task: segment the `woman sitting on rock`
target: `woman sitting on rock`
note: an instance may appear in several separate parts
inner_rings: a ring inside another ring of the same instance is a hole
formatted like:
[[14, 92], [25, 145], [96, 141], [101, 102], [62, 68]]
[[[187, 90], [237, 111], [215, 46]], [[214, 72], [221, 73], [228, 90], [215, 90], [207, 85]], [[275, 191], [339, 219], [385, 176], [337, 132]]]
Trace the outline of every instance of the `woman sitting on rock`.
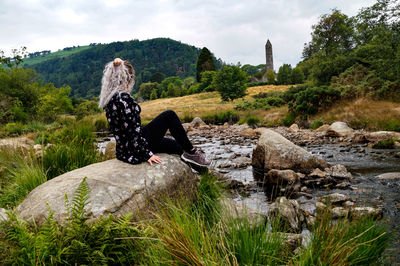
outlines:
[[[134, 84], [135, 72], [131, 64], [127, 61], [117, 58], [107, 64], [103, 72], [101, 93], [100, 94], [99, 107], [105, 110], [110, 128], [116, 140], [116, 155], [117, 159], [133, 164], [137, 164], [146, 161], [152, 165], [152, 163], [159, 163], [163, 160], [153, 153], [160, 153], [179, 154], [183, 160], [193, 166], [202, 167], [207, 167], [210, 163], [201, 151], [193, 147], [178, 117], [174, 111], [169, 110], [164, 112], [159, 115], [147, 125], [142, 127], [140, 115], [141, 109], [139, 105], [134, 101], [130, 94]], [[165, 136], [168, 129], [175, 139], [167, 138]]]

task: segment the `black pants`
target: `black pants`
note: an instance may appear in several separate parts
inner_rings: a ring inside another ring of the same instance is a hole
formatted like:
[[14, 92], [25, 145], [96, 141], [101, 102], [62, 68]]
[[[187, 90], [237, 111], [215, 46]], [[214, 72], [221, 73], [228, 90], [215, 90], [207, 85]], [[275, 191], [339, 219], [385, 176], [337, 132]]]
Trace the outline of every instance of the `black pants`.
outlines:
[[[189, 151], [194, 148], [189, 140], [180, 120], [174, 111], [169, 110], [165, 111], [159, 115], [148, 124], [142, 128], [142, 132], [148, 143], [152, 152], [156, 153], [181, 154], [185, 151]], [[169, 138], [165, 137], [168, 128], [174, 139]]]

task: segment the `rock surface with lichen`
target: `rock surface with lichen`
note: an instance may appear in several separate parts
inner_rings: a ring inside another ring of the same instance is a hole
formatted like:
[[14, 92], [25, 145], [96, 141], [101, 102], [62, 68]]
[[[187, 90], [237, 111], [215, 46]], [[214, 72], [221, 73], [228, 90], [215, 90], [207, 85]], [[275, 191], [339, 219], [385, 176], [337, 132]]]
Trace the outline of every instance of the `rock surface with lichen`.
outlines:
[[41, 225], [49, 213], [49, 207], [54, 213], [54, 218], [59, 221], [65, 221], [67, 214], [65, 203], [65, 194], [71, 203], [73, 195], [85, 176], [90, 189], [90, 201], [86, 208], [89, 219], [96, 219], [102, 216], [110, 214], [118, 216], [132, 211], [134, 215], [147, 213], [153, 202], [178, 193], [183, 193], [188, 197], [196, 191], [196, 177], [188, 166], [175, 155], [160, 154], [163, 163], [150, 165], [146, 163], [133, 165], [114, 159], [94, 164], [66, 173], [48, 181], [31, 191], [27, 197], [17, 208], [19, 215], [26, 220], [32, 220]]

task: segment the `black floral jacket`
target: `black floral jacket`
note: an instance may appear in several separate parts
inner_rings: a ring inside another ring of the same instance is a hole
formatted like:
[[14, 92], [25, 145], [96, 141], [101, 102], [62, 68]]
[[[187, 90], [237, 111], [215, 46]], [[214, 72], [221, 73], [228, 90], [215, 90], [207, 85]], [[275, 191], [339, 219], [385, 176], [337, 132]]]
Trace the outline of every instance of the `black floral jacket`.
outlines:
[[141, 108], [127, 92], [121, 92], [114, 95], [104, 109], [107, 117], [110, 128], [116, 140], [116, 155], [117, 159], [133, 164], [137, 164], [148, 160], [153, 154], [150, 150], [146, 139], [142, 135], [141, 121], [140, 116]]

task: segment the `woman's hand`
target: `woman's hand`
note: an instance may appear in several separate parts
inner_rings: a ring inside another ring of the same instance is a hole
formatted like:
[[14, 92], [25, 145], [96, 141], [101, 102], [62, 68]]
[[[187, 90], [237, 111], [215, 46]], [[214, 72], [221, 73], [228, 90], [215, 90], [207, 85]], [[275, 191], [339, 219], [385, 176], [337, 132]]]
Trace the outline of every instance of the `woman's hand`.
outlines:
[[119, 58], [115, 58], [113, 62], [114, 66], [118, 66], [122, 64], [123, 62], [123, 60]]
[[162, 160], [159, 156], [155, 155], [152, 155], [148, 160], [148, 162], [151, 166], [152, 164], [153, 163], [161, 163], [162, 161]]

